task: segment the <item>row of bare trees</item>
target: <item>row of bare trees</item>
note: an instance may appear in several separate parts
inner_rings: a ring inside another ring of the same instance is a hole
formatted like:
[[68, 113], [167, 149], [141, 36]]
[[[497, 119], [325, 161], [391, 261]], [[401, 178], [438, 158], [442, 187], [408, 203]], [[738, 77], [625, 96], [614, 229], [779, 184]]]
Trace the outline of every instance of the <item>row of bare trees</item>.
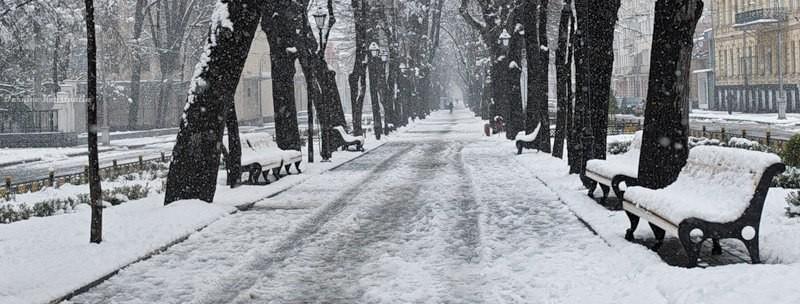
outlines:
[[[564, 156], [565, 142], [571, 173], [582, 173], [587, 159], [605, 159], [612, 66], [614, 61], [613, 40], [620, 0], [601, 1], [581, 0], [554, 1], [542, 0], [460, 0], [459, 13], [465, 22], [481, 39], [488, 60], [486, 85], [479, 84], [464, 76], [467, 91], [484, 88], [482, 97], [469, 94], [469, 106], [486, 120], [499, 116], [506, 120], [506, 137], [513, 140], [519, 131], [532, 132], [538, 124], [542, 125], [535, 148], [560, 158]], [[693, 34], [703, 6], [701, 0], [656, 0], [655, 20], [644, 130], [644, 141], [639, 175], [644, 186], [662, 187], [674, 181], [687, 156], [689, 70]], [[555, 60], [556, 92], [555, 139], [550, 145], [550, 119], [548, 107], [548, 77], [552, 52]], [[521, 57], [524, 52], [527, 65], [527, 92], [520, 92]], [[464, 70], [481, 69], [466, 60], [461, 60]], [[523, 112], [520, 95], [527, 93], [527, 105]], [[463, 47], [458, 50], [462, 57], [470, 50]], [[549, 47], [553, 41], [556, 48]], [[548, 30], [557, 27], [557, 32]]]

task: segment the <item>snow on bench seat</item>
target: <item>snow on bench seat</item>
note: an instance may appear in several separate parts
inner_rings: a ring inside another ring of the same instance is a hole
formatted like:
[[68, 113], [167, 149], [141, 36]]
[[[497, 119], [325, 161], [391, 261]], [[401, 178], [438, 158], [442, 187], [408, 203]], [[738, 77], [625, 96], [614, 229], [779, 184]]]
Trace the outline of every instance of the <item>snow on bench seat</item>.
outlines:
[[606, 160], [595, 159], [589, 160], [586, 165], [586, 170], [608, 178], [609, 180], [617, 175], [624, 175], [635, 178], [638, 177], [638, 170], [639, 158], [641, 150], [642, 136], [642, 131], [637, 131], [635, 134], [628, 151], [622, 154], [616, 155], [609, 155]]
[[595, 183], [589, 187], [589, 195], [592, 197], [598, 183], [600, 184], [603, 191], [603, 196], [600, 202], [605, 203], [609, 192], [609, 187], [613, 188], [617, 198], [621, 199], [624, 193], [615, 182], [615, 177], [620, 176], [626, 176], [636, 180], [638, 176], [639, 159], [641, 148], [643, 132], [637, 131], [634, 136], [628, 151], [622, 154], [616, 155], [609, 155], [606, 160], [598, 159], [592, 159], [587, 162], [584, 176]]
[[631, 187], [626, 190], [625, 199], [640, 207], [660, 215], [676, 226], [683, 220], [693, 217], [711, 222], [729, 222], [738, 219], [749, 205], [763, 173], [770, 166], [781, 162], [780, 158], [774, 154], [731, 148], [706, 146], [692, 148], [688, 161], [674, 183], [662, 189], [655, 190], [642, 187]]
[[339, 125], [332, 128], [337, 131], [342, 138], [345, 143], [344, 147], [345, 151], [349, 146], [356, 146], [357, 151], [363, 151], [363, 146], [365, 143], [365, 136], [354, 136], [347, 133], [343, 126]]
[[662, 189], [650, 189], [638, 186], [628, 187], [624, 199], [623, 206], [631, 223], [631, 227], [626, 234], [626, 239], [633, 240], [633, 234], [640, 217], [648, 221], [656, 237], [656, 249], [662, 244], [665, 232], [670, 232], [678, 237], [689, 258], [689, 266], [695, 266], [699, 256], [700, 244], [707, 239], [714, 239], [714, 253], [720, 254], [719, 239], [736, 238], [744, 243], [753, 263], [759, 263], [759, 230], [762, 210], [771, 180], [786, 169], [779, 157], [775, 154], [732, 148], [709, 146], [700, 146], [691, 149], [686, 165], [682, 169], [675, 182]]
[[538, 136], [541, 127], [541, 123], [539, 123], [532, 133], [528, 134], [524, 131], [519, 131], [515, 138], [516, 140], [517, 154], [521, 154], [523, 149], [535, 149], [535, 142]]
[[[295, 164], [297, 171], [300, 172], [299, 165], [302, 161], [302, 155], [301, 151], [295, 150], [281, 150], [272, 139], [271, 134], [260, 132], [258, 133], [253, 133], [243, 134], [241, 138], [242, 142], [247, 142], [250, 147], [257, 151], [271, 155], [273, 157], [280, 159], [280, 161], [286, 168], [287, 173], [288, 175], [291, 164]], [[269, 167], [272, 168], [280, 168], [280, 163], [277, 167]], [[280, 169], [278, 169], [278, 174], [280, 173]]]
[[[282, 156], [275, 153], [269, 153], [266, 151], [255, 149], [248, 143], [244, 135], [240, 135], [240, 143], [242, 155], [241, 156], [241, 164], [244, 166], [256, 163], [265, 168], [276, 168], [282, 166]], [[227, 151], [231, 151], [228, 144], [229, 142], [228, 136], [224, 136], [222, 141], [224, 146]]]

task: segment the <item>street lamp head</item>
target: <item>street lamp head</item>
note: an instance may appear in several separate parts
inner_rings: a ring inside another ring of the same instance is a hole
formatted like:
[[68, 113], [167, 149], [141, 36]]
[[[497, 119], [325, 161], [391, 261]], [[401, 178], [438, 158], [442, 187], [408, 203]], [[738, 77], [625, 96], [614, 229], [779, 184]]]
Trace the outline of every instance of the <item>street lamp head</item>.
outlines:
[[379, 55], [380, 49], [377, 43], [376, 42], [372, 42], [369, 47], [368, 49], [371, 54], [372, 57], [376, 57]]
[[380, 53], [382, 62], [387, 62], [389, 58], [389, 53], [388, 49], [384, 48], [383, 48]]
[[500, 34], [499, 38], [502, 43], [502, 44], [504, 47], [508, 47], [511, 37], [509, 33], [508, 33], [506, 29], [503, 29], [502, 33]]
[[321, 30], [325, 27], [325, 23], [327, 16], [327, 12], [320, 6], [319, 5], [312, 16], [313, 16], [318, 29]]
[[400, 63], [399, 68], [402, 73], [405, 73], [408, 69], [406, 64], [404, 63]]

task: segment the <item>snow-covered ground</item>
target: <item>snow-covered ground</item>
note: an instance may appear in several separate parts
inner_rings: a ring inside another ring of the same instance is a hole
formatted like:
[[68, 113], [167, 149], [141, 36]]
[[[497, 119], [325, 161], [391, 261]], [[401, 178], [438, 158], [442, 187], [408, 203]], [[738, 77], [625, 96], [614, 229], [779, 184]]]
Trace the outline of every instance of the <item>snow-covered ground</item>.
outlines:
[[[691, 269], [669, 266], [657, 253], [623, 238], [628, 222], [623, 212], [607, 210], [588, 197], [576, 176], [567, 174], [567, 164], [548, 155], [529, 151], [516, 157], [514, 144], [500, 136], [482, 137], [482, 123], [463, 110], [452, 115], [441, 111], [387, 140], [383, 146], [330, 171], [284, 179], [293, 186], [280, 193], [258, 193], [272, 196], [256, 203], [252, 210], [226, 216], [155, 257], [129, 266], [105, 282], [72, 299], [72, 303], [534, 303], [799, 303], [800, 293], [794, 285], [800, 278], [800, 219], [789, 219], [783, 215], [785, 189], [771, 189], [762, 222], [762, 266], [743, 263]], [[252, 199], [244, 196], [263, 188], [247, 187], [219, 192], [244, 190], [216, 196], [231, 203]], [[636, 237], [653, 238], [642, 223]], [[724, 242], [726, 250], [736, 250], [737, 242]], [[44, 279], [60, 272], [40, 274]], [[0, 241], [9, 238], [0, 231]]]
[[725, 111], [692, 110], [690, 117], [694, 119], [699, 119], [722, 120], [733, 121], [750, 122], [779, 125], [788, 125], [795, 126], [800, 123], [800, 114], [794, 113], [787, 113], [787, 119], [779, 121], [777, 113], [744, 113], [736, 112], [729, 114]]
[[[235, 206], [264, 199], [268, 196], [290, 188], [314, 176], [364, 154], [360, 152], [337, 152], [329, 163], [302, 164], [303, 174], [293, 174], [266, 186], [243, 186], [233, 189], [219, 185], [214, 204], [197, 201], [185, 201], [163, 206], [164, 196], [153, 189], [149, 197], [104, 209], [104, 242], [99, 245], [89, 244], [89, 225], [90, 211], [88, 206], [80, 205], [71, 213], [41, 218], [34, 218], [0, 226], [0, 299], [0, 303], [43, 303], [59, 298], [157, 250], [175, 241], [186, 237], [197, 230], [235, 211]], [[25, 203], [29, 205], [43, 200], [72, 197], [82, 193], [88, 193], [87, 185], [66, 185], [59, 189], [48, 189], [39, 192], [18, 195], [15, 201], [2, 203], [14, 205]], [[162, 178], [140, 180], [103, 182], [104, 190], [122, 185], [147, 184], [154, 188], [161, 188]], [[368, 138], [365, 148], [368, 152], [386, 142]]]

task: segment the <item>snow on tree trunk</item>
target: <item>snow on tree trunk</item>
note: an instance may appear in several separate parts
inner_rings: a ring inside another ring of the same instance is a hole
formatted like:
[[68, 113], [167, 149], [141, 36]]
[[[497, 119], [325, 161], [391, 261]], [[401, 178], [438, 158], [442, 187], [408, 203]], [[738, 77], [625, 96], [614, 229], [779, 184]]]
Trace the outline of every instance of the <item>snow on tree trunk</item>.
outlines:
[[588, 18], [592, 21], [589, 31], [589, 45], [592, 50], [589, 54], [589, 62], [591, 66], [589, 74], [590, 83], [589, 94], [589, 101], [593, 139], [591, 159], [606, 159], [608, 117], [608, 109], [614, 58], [613, 49], [614, 30], [617, 19], [617, 13], [620, 6], [620, 0], [609, 0], [607, 1], [590, 1]]
[[90, 243], [100, 243], [102, 240], [102, 191], [99, 172], [98, 141], [97, 136], [97, 53], [94, 12], [93, 0], [86, 0], [85, 4], [87, 35], [87, 61], [88, 65], [87, 74], [87, 117], [89, 169], [88, 176], [90, 192], [91, 211], [90, 230]]
[[649, 78], [642, 147], [639, 170], [639, 180], [642, 186], [653, 188], [662, 188], [674, 182], [685, 163], [688, 156], [688, 139], [689, 123], [687, 118], [690, 104], [688, 97], [690, 85], [689, 80], [694, 30], [704, 8], [701, 0], [657, 0], [655, 6], [655, 17]]
[[221, 0], [216, 3], [211, 19], [211, 28], [205, 49], [195, 69], [175, 146], [173, 150], [173, 158], [168, 175], [166, 189], [165, 204], [184, 199], [199, 199], [210, 203], [214, 197], [221, 150], [221, 142], [228, 110], [234, 107], [234, 96], [260, 17], [258, 0]]
[[[554, 141], [552, 155], [559, 158], [563, 158], [564, 143], [567, 131], [570, 125], [569, 114], [572, 110], [571, 104], [572, 92], [572, 67], [571, 40], [572, 16], [571, 3], [567, 2], [564, 6], [561, 13], [559, 28], [558, 43], [558, 48], [556, 52], [557, 94], [556, 128]], [[571, 148], [568, 154], [573, 154]]]
[[297, 108], [295, 100], [295, 88], [294, 84], [295, 68], [295, 62], [297, 58], [297, 53], [290, 50], [296, 50], [294, 43], [294, 37], [296, 36], [289, 11], [290, 2], [283, 0], [279, 1], [265, 1], [263, 17], [261, 21], [261, 27], [268, 39], [270, 49], [271, 71], [273, 90], [273, 104], [275, 120], [275, 137], [278, 148], [286, 150], [300, 150], [302, 146], [297, 118]]

